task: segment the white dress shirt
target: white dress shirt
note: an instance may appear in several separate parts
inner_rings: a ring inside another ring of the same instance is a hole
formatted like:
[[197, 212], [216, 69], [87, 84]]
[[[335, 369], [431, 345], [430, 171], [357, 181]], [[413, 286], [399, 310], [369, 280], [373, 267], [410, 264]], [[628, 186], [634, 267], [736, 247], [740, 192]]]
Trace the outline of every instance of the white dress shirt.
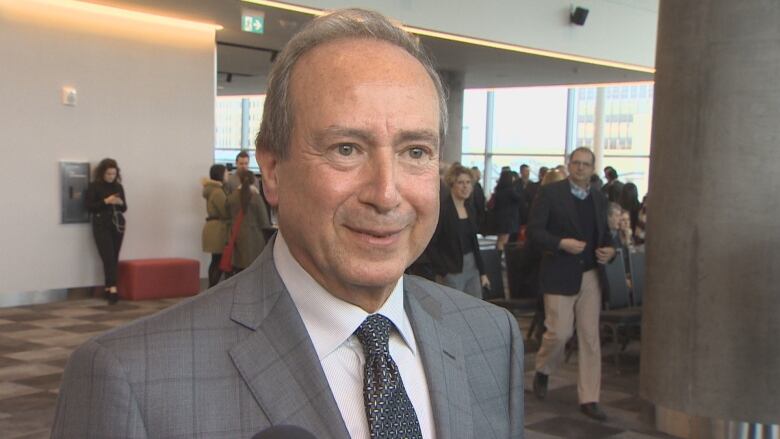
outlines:
[[[293, 257], [282, 235], [278, 233], [274, 243], [273, 253], [274, 263], [300, 314], [311, 339], [340, 412], [352, 439], [370, 439], [363, 397], [363, 381], [365, 360], [363, 348], [354, 333], [369, 314], [361, 308], [333, 296], [314, 280]], [[412, 328], [404, 307], [403, 278], [399, 278], [390, 296], [377, 312], [391, 320], [397, 329], [392, 331], [389, 340], [389, 353], [398, 366], [404, 386], [417, 414], [423, 438], [434, 439], [435, 435], [430, 398], [425, 373]]]

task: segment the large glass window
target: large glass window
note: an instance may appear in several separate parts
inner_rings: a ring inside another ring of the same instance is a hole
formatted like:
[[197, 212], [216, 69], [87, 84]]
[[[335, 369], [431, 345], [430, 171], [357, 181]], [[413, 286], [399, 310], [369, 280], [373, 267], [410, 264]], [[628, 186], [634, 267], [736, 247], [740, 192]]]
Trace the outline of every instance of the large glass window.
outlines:
[[[617, 170], [621, 181], [636, 183], [640, 198], [648, 191], [648, 178], [652, 114], [653, 86], [649, 84], [606, 87], [604, 91], [603, 154], [602, 167], [611, 166]], [[576, 146], [585, 146], [593, 148], [595, 133], [594, 129], [597, 88], [574, 88], [576, 107], [574, 127], [576, 131]], [[598, 169], [599, 174], [603, 173], [603, 169]]]
[[558, 87], [499, 89], [494, 92], [495, 98], [492, 153], [497, 154], [537, 154], [552, 155], [561, 154], [565, 148], [567, 108], [567, 89]]
[[[462, 141], [462, 154], [484, 154], [485, 150], [486, 133], [487, 91], [483, 90], [466, 90], [464, 94], [463, 122]], [[482, 163], [478, 166], [482, 169]]]
[[215, 140], [215, 150], [237, 149], [241, 149], [242, 117], [242, 99], [231, 97], [218, 97], [216, 101]]
[[[221, 96], [216, 98], [215, 133], [214, 162], [233, 164], [239, 151], [254, 149], [254, 138], [258, 130], [262, 116], [265, 95], [256, 95], [252, 96]], [[258, 172], [257, 163], [250, 159], [250, 168]]]
[[[594, 144], [597, 124], [601, 122], [603, 139], [601, 150], [602, 166], [612, 166], [619, 172], [621, 181], [636, 183], [641, 197], [647, 191], [653, 92], [652, 84], [606, 87], [600, 94], [597, 87], [576, 88], [556, 87], [502, 89], [490, 90], [466, 90], [464, 97], [463, 148], [462, 163], [479, 167], [483, 172], [483, 181], [486, 191], [492, 190], [503, 166], [508, 166], [517, 173], [521, 164], [529, 164], [533, 181], [537, 179], [538, 169], [543, 166], [550, 168], [565, 163], [565, 152], [581, 146], [597, 149]], [[597, 102], [601, 95], [604, 120], [597, 121]]]
[[[542, 166], [550, 168], [565, 163], [565, 152], [579, 146], [594, 148], [597, 112], [598, 88], [537, 87], [537, 88], [476, 89], [464, 91], [462, 162], [466, 167], [476, 166], [483, 172], [483, 184], [487, 192], [492, 191], [502, 167], [507, 166], [517, 172], [521, 164], [530, 165], [532, 178], [536, 181], [538, 169]], [[619, 172], [621, 181], [636, 183], [641, 197], [647, 192], [653, 93], [652, 84], [607, 87], [603, 89], [603, 129], [602, 166], [612, 166]], [[254, 139], [259, 128], [265, 95], [218, 97], [216, 101], [216, 124], [214, 157], [215, 163], [233, 163], [236, 155], [242, 149], [253, 149]], [[250, 166], [258, 170], [253, 159]], [[571, 144], [567, 145], [567, 134]]]

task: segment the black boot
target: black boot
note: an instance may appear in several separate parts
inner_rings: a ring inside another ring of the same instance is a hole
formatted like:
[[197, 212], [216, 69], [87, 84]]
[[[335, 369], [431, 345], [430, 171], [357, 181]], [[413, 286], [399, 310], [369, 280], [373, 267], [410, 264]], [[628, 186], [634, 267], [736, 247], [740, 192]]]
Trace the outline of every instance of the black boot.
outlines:
[[107, 290], [107, 300], [109, 305], [113, 305], [117, 303], [119, 299], [119, 296], [117, 291], [113, 291]]
[[548, 380], [549, 376], [540, 372], [536, 372], [534, 377], [533, 386], [533, 391], [535, 396], [540, 400], [544, 400], [547, 394]]

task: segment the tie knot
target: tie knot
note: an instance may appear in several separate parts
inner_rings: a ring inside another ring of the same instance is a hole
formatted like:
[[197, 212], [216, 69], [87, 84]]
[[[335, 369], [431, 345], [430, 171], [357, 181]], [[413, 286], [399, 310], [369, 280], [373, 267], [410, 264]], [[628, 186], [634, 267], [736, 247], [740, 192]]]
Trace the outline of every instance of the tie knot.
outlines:
[[390, 331], [394, 324], [388, 318], [379, 314], [373, 314], [368, 316], [355, 332], [356, 335], [363, 346], [366, 356], [369, 357], [376, 355], [388, 355], [389, 350], [388, 346]]

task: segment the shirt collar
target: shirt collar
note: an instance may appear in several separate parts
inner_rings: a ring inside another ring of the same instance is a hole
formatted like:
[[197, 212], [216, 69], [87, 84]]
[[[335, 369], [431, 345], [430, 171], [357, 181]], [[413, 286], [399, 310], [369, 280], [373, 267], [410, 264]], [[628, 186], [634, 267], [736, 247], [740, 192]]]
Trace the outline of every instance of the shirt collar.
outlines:
[[573, 182], [569, 179], [570, 188], [572, 195], [581, 200], [585, 200], [589, 194], [589, 190], [585, 189], [578, 185]]
[[[359, 307], [342, 300], [331, 294], [311, 277], [292, 255], [280, 230], [274, 239], [273, 258], [278, 272], [303, 320], [305, 326], [311, 338], [319, 359], [326, 357], [352, 336], [355, 331], [369, 314]], [[403, 276], [397, 282], [390, 296], [377, 312], [391, 320], [409, 349], [416, 355], [416, 345], [410, 323], [404, 308]]]

